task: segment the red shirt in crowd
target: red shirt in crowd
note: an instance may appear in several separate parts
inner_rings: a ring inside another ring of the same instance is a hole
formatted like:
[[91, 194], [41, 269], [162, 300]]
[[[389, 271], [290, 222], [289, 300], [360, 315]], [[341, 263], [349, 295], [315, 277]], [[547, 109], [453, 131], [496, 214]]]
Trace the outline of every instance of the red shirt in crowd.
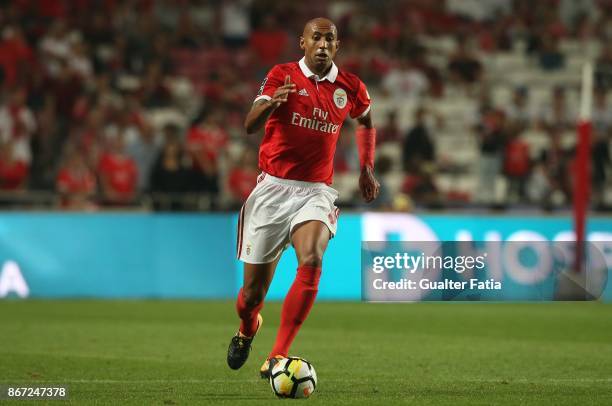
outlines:
[[223, 150], [228, 145], [229, 138], [228, 134], [222, 129], [213, 127], [208, 127], [194, 126], [189, 131], [187, 135], [186, 142], [191, 151], [197, 151], [196, 153], [201, 154], [200, 158], [210, 162], [215, 167], [218, 159], [219, 152]]
[[3, 71], [5, 84], [9, 87], [17, 84], [20, 74], [20, 70], [26, 64], [30, 65], [34, 63], [34, 55], [27, 42], [20, 37], [14, 37], [12, 38], [0, 40], [0, 67]]
[[506, 145], [504, 165], [504, 170], [507, 175], [518, 177], [526, 176], [529, 174], [530, 166], [529, 146], [525, 142], [517, 139], [511, 141]]
[[253, 169], [236, 167], [231, 171], [228, 182], [231, 193], [234, 197], [242, 202], [246, 201], [251, 192], [257, 184], [258, 171]]
[[106, 153], [101, 156], [98, 168], [100, 176], [105, 180], [104, 184], [110, 188], [109, 192], [115, 195], [121, 200], [129, 200], [134, 197], [136, 191], [137, 181], [137, 168], [135, 162], [129, 157], [122, 155], [110, 153]]
[[270, 31], [264, 30], [260, 30], [252, 32], [249, 42], [250, 49], [253, 49], [257, 56], [257, 60], [260, 61], [262, 65], [269, 66], [278, 61], [283, 53], [288, 43], [288, 37], [285, 31], [279, 30], [274, 30]]
[[28, 166], [25, 162], [18, 160], [10, 161], [4, 160], [0, 160], [0, 189], [5, 190], [15, 190], [20, 188], [24, 183], [28, 175]]
[[96, 180], [94, 175], [90, 171], [78, 172], [73, 171], [69, 168], [62, 168], [59, 172], [56, 181], [59, 190], [64, 193], [71, 194], [85, 194], [94, 193], [96, 186]]

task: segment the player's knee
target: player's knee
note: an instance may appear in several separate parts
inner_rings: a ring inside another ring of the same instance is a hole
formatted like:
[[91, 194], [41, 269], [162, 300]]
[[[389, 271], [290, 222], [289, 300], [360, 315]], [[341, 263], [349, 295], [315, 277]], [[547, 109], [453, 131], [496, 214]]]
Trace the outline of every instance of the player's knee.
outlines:
[[323, 257], [322, 253], [321, 253], [316, 250], [312, 250], [305, 253], [299, 256], [298, 261], [298, 266], [306, 266], [320, 268], [322, 265]]
[[263, 301], [265, 296], [265, 292], [261, 289], [243, 289], [244, 302], [247, 308], [253, 308], [259, 306]]
[[313, 257], [308, 257], [301, 261], [297, 264], [301, 267], [303, 266], [316, 267], [321, 267], [322, 265], [322, 259], [315, 256]]

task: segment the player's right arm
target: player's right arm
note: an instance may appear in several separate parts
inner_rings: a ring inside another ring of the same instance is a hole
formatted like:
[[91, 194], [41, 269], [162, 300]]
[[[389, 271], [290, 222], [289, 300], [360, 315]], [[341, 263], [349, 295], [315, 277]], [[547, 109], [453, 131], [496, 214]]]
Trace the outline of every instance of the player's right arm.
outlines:
[[260, 94], [253, 104], [244, 122], [244, 126], [248, 134], [254, 133], [260, 130], [274, 110], [287, 101], [289, 94], [296, 93], [295, 84], [291, 83], [290, 75], [285, 75], [284, 83], [278, 83], [273, 69], [262, 86]]

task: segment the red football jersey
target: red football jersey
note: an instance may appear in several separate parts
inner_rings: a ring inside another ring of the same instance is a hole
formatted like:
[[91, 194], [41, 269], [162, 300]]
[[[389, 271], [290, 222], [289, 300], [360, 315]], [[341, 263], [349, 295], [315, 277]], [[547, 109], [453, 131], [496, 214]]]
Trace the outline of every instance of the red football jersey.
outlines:
[[20, 188], [24, 183], [27, 177], [29, 169], [28, 165], [22, 161], [16, 161], [8, 162], [4, 160], [0, 160], [0, 190], [15, 190]]
[[257, 184], [257, 178], [259, 174], [257, 170], [253, 168], [247, 168], [235, 167], [230, 173], [228, 182], [230, 190], [233, 196], [243, 202], [247, 199], [251, 192]]
[[100, 174], [108, 178], [109, 186], [117, 193], [123, 195], [124, 199], [131, 196], [135, 193], [137, 181], [137, 168], [135, 162], [130, 158], [109, 153], [105, 153], [101, 157], [98, 168]]
[[255, 100], [271, 99], [276, 89], [284, 84], [285, 76], [289, 75], [292, 83], [296, 84], [296, 93], [289, 94], [288, 100], [273, 112], [268, 119], [265, 126], [265, 133], [260, 147], [259, 158], [260, 169], [276, 177], [302, 181], [332, 183], [333, 173], [333, 159], [340, 130], [347, 115], [357, 119], [364, 116], [370, 111], [370, 98], [365, 86], [358, 77], [350, 73], [339, 71], [334, 63], [327, 75], [321, 78], [311, 72], [303, 58], [298, 62], [276, 65], [269, 72], [263, 83], [258, 96]]
[[189, 131], [186, 138], [186, 143], [202, 154], [204, 158], [216, 165], [219, 153], [227, 146], [229, 137], [227, 133], [221, 129], [211, 127], [207, 128], [203, 128], [199, 126], [194, 126]]
[[90, 193], [94, 191], [96, 187], [96, 179], [93, 173], [86, 171], [81, 172], [72, 170], [69, 168], [62, 168], [59, 172], [56, 181], [56, 185], [63, 191], [70, 194], [86, 193]]

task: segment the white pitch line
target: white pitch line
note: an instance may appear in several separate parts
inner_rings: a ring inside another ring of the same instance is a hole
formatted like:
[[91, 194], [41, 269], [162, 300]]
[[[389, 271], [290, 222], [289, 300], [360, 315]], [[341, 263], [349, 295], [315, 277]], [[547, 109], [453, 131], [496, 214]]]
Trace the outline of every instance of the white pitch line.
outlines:
[[[26, 381], [0, 382], [0, 384], [31, 383], [42, 383], [46, 382], [61, 383], [90, 383], [113, 384], [145, 384], [149, 383], [153, 384], [166, 383], [244, 383], [261, 382], [261, 379], [172, 379], [166, 380], [162, 379], [140, 380], [125, 380], [103, 379], [55, 379], [51, 380], [30, 380]], [[525, 383], [531, 383], [578, 382], [612, 382], [612, 376], [605, 378], [553, 378], [529, 379], [525, 378], [515, 379], [505, 379], [501, 378], [495, 379], [480, 379], [476, 378], [466, 379], [456, 379], [452, 382], [497, 383], [502, 384]], [[346, 382], [349, 380], [343, 379], [326, 379], [326, 382]], [[416, 383], [420, 380], [414, 379]]]
[[471, 379], [464, 379], [464, 381], [473, 382], [500, 383], [508, 384], [517, 383], [526, 383], [549, 382], [612, 382], [612, 377], [607, 378], [543, 378], [535, 379], [523, 378], [515, 379], [517, 378], [507, 379], [500, 378], [496, 379], [477, 379], [479, 378]]
[[[162, 380], [164, 379], [150, 380], [124, 380], [102, 379], [54, 379], [52, 380], [42, 380], [20, 381], [15, 381], [18, 383], [23, 384], [24, 382], [31, 383], [86, 383], [119, 384], [123, 383], [128, 384], [145, 384], [150, 383], [154, 384], [165, 383], [229, 383], [252, 382], [257, 382], [261, 380], [257, 379], [182, 379]], [[3, 384], [15, 384], [15, 382], [7, 382]]]

